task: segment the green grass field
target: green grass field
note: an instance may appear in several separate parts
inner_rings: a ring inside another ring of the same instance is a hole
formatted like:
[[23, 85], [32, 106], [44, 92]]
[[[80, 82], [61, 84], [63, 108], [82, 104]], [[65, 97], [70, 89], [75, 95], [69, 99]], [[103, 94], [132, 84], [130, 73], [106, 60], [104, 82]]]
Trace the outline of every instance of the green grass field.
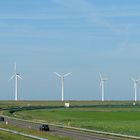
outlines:
[[[13, 114], [9, 113], [4, 113], [9, 115], [11, 115], [22, 118], [32, 120], [39, 120], [53, 123], [79, 127], [84, 128], [98, 130], [109, 132], [113, 132], [118, 133], [131, 135], [140, 136], [140, 102], [138, 102], [135, 107], [134, 105], [133, 107], [132, 102], [128, 101], [118, 101], [120, 102], [115, 101], [111, 102], [87, 101], [78, 101], [80, 102], [74, 101], [70, 102], [71, 108], [64, 108], [64, 103], [60, 102], [53, 101], [45, 102], [46, 101], [40, 102], [10, 102], [6, 101], [8, 102], [7, 104], [4, 102], [0, 103], [4, 106], [6, 106], [10, 107], [11, 103], [13, 107], [18, 106], [20, 106], [22, 111], [13, 112]], [[44, 106], [48, 107], [46, 109], [30, 110], [24, 110], [23, 106], [29, 106], [30, 103], [30, 106]], [[59, 108], [54, 108], [57, 107]]]
[[29, 111], [17, 112], [16, 114], [20, 116], [24, 116], [25, 117], [23, 118], [36, 120], [37, 119], [59, 124], [63, 124], [73, 126], [84, 128], [99, 130], [119, 133], [133, 135], [139, 135], [140, 137], [140, 112], [121, 111], [117, 111], [115, 108], [116, 111], [111, 112], [111, 111], [96, 111], [85, 109], [87, 110], [69, 109], [58, 109], [56, 110], [37, 110]]

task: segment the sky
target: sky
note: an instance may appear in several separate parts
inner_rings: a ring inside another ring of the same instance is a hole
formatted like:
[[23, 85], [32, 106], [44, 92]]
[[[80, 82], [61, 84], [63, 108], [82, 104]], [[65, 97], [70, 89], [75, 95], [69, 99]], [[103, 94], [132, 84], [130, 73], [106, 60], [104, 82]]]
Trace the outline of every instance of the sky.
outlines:
[[[14, 64], [16, 61], [17, 67], [17, 71], [24, 80], [19, 80], [19, 100], [61, 100], [61, 80], [53, 72], [57, 72], [62, 75], [71, 72], [73, 73], [64, 79], [64, 100], [101, 100], [101, 93], [99, 71], [103, 77], [107, 77], [109, 79], [105, 83], [105, 100], [134, 100], [134, 92], [133, 83], [131, 80], [131, 76], [136, 79], [140, 78], [140, 38], [140, 0], [59, 0], [5, 0], [0, 2], [0, 100], [14, 100], [14, 80], [8, 81], [14, 72]], [[140, 101], [140, 82], [138, 85], [138, 98]]]

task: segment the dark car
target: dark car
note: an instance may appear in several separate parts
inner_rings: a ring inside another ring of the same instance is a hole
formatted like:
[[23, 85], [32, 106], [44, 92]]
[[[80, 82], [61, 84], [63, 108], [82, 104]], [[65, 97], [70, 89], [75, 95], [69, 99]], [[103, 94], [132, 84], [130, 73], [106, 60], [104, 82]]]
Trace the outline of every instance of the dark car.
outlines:
[[4, 121], [4, 117], [2, 116], [0, 116], [0, 121]]
[[38, 128], [42, 131], [49, 131], [50, 129], [48, 125], [47, 124], [43, 124]]

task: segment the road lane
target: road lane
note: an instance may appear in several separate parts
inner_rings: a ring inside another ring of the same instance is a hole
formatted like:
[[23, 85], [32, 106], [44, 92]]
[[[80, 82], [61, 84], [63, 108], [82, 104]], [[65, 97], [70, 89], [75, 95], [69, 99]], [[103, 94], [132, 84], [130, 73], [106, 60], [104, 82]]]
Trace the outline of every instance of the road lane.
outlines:
[[54, 133], [60, 135], [60, 134], [63, 135], [74, 138], [76, 140], [111, 140], [113, 139], [106, 138], [102, 138], [95, 136], [92, 134], [87, 133], [79, 131], [71, 130], [67, 129], [69, 130], [62, 128], [57, 128], [53, 127], [55, 128], [52, 127], [51, 128], [53, 132]]
[[[49, 134], [50, 133], [57, 135], [69, 137], [73, 138], [75, 140], [111, 140], [113, 139], [99, 137], [95, 136], [93, 135], [95, 134], [89, 134], [84, 132], [72, 130], [58, 127], [50, 126], [50, 130]], [[5, 117], [5, 121], [9, 123], [7, 124], [13, 125], [18, 127], [27, 128], [38, 130], [39, 130], [39, 126], [42, 124], [28, 122], [20, 120], [13, 119], [11, 118]]]

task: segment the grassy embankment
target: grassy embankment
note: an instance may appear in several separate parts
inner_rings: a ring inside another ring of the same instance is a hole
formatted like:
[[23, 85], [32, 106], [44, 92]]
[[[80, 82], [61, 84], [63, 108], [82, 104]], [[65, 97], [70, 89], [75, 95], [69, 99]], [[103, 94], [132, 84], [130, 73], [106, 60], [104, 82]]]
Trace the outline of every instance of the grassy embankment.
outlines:
[[33, 140], [35, 139], [25, 137], [23, 136], [18, 135], [6, 132], [2, 131], [0, 131], [0, 140], [20, 140], [18, 139], [23, 140]]

